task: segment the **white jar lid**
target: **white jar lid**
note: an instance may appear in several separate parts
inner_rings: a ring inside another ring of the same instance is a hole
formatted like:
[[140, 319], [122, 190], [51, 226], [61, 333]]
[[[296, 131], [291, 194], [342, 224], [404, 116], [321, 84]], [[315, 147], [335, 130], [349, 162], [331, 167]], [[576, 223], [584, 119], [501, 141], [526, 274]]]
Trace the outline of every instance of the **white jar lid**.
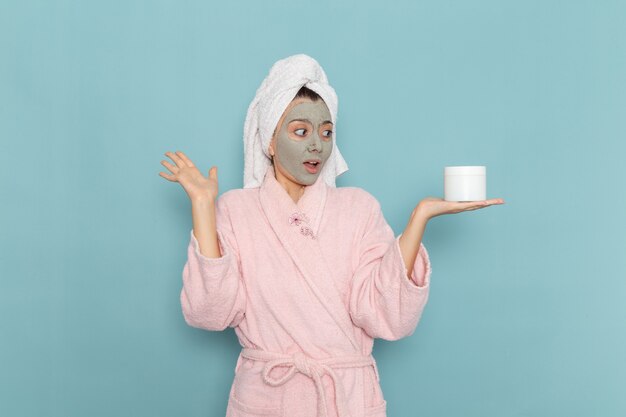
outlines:
[[444, 168], [444, 175], [486, 175], [486, 166], [450, 166]]

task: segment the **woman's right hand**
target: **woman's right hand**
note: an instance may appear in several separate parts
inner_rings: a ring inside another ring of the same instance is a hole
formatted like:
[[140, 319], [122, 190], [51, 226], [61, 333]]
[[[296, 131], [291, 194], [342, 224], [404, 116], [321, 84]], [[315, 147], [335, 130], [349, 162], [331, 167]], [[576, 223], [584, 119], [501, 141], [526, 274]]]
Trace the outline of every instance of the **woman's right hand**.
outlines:
[[160, 176], [172, 182], [178, 182], [183, 188], [192, 202], [206, 200], [214, 202], [218, 195], [218, 188], [217, 165], [210, 168], [207, 179], [181, 150], [174, 153], [169, 151], [164, 154], [170, 157], [175, 164], [174, 166], [169, 161], [162, 160], [161, 164], [165, 166], [172, 174], [168, 174], [163, 172], [159, 172]]

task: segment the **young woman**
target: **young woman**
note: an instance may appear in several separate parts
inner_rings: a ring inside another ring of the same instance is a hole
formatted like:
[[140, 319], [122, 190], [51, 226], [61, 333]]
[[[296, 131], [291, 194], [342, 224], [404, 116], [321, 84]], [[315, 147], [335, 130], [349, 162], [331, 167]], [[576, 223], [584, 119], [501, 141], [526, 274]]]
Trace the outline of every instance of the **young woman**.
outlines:
[[335, 177], [348, 169], [335, 141], [337, 98], [320, 65], [312, 58], [301, 53], [276, 62], [249, 107], [244, 129], [245, 151], [244, 188], [226, 191], [218, 198], [217, 166], [211, 168], [206, 178], [183, 152], [165, 153], [175, 163], [161, 162], [172, 174], [158, 173], [167, 180], [180, 183], [191, 200], [193, 221], [180, 301], [187, 324], [209, 330], [222, 330], [233, 326], [243, 349], [237, 361], [226, 416], [375, 416], [386, 417], [386, 405], [372, 351], [374, 337], [394, 341], [413, 334], [428, 298], [431, 267], [428, 254], [421, 240], [428, 220], [439, 215], [469, 211], [504, 202], [500, 199], [462, 203], [428, 197], [415, 206], [404, 232], [396, 238], [384, 218], [378, 200], [359, 187], [335, 187]]

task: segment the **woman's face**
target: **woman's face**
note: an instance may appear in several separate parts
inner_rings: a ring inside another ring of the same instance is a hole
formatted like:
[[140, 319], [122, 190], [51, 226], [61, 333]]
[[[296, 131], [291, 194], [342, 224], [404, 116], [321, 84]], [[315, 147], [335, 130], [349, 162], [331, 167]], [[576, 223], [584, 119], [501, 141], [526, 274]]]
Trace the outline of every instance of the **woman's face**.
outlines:
[[274, 164], [277, 171], [277, 176], [281, 174], [292, 182], [302, 185], [311, 185], [316, 181], [324, 165], [331, 153], [333, 145], [333, 126], [330, 112], [323, 100], [313, 101], [307, 98], [299, 98], [292, 101], [283, 114], [278, 123], [277, 129], [269, 147], [270, 154], [274, 156]]

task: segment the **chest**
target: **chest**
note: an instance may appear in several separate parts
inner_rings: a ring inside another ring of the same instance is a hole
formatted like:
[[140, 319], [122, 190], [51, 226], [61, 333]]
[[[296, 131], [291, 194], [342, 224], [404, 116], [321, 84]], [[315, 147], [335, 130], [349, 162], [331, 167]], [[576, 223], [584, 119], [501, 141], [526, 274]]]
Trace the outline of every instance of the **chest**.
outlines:
[[[232, 227], [237, 242], [241, 272], [248, 288], [258, 293], [277, 292], [309, 292], [307, 285], [301, 286], [302, 260], [306, 259], [309, 267], [306, 272], [320, 273], [312, 279], [331, 281], [333, 286], [345, 297], [347, 293], [350, 279], [359, 261], [358, 248], [359, 237], [363, 230], [362, 219], [331, 200], [327, 202], [316, 230], [315, 239], [302, 232], [301, 226], [309, 224], [292, 220], [293, 213], [284, 213], [271, 219], [267, 218], [260, 204], [248, 204], [246, 210], [234, 210], [231, 214]], [[285, 238], [278, 233], [290, 234], [290, 239], [297, 244], [286, 247]], [[316, 221], [315, 214], [309, 214], [306, 218], [312, 223]], [[276, 228], [275, 221], [283, 222], [283, 227]]]

